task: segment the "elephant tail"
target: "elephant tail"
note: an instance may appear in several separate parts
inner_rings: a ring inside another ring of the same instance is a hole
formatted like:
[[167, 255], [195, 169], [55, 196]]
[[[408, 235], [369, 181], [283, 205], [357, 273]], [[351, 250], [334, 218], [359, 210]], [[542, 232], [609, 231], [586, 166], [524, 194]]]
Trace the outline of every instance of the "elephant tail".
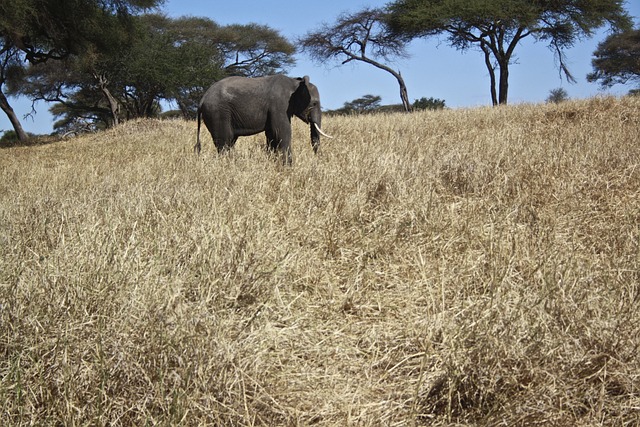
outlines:
[[200, 108], [198, 108], [197, 113], [197, 141], [195, 145], [194, 146], [194, 152], [199, 155], [201, 151], [200, 133], [202, 112]]

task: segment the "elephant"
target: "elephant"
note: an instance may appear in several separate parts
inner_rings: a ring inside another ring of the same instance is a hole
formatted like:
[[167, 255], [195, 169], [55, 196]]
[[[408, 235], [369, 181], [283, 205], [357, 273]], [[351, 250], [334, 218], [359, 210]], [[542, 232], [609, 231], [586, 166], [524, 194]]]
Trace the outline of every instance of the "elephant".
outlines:
[[291, 165], [292, 159], [291, 140], [292, 136], [291, 119], [295, 116], [310, 125], [311, 143], [313, 150], [317, 154], [320, 144], [320, 135], [331, 138], [321, 130], [321, 108], [318, 88], [310, 82], [308, 76], [301, 78], [292, 78], [282, 75], [274, 75], [254, 78], [234, 76], [225, 78], [214, 83], [205, 93], [200, 102], [197, 113], [197, 141], [193, 149], [198, 155], [201, 151], [200, 132], [202, 120], [210, 132], [218, 152], [225, 152], [234, 146], [239, 136], [253, 135], [265, 131], [268, 150], [275, 152], [279, 151], [285, 164]]

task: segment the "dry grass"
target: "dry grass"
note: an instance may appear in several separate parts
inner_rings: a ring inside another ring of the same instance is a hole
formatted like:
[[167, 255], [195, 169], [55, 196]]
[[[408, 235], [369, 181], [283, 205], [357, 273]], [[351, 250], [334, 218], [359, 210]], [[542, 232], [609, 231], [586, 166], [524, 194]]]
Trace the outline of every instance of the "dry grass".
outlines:
[[42, 146], [4, 149], [0, 153], [0, 425], [311, 425], [326, 426], [423, 425], [639, 425], [640, 413], [640, 99], [601, 99], [560, 104], [326, 119], [324, 130], [339, 136], [314, 157], [302, 122], [295, 122], [294, 168], [283, 167], [263, 154], [263, 137], [241, 139], [232, 155], [219, 158], [208, 138], [201, 158], [192, 155], [195, 123], [146, 121], [128, 123], [109, 132]]

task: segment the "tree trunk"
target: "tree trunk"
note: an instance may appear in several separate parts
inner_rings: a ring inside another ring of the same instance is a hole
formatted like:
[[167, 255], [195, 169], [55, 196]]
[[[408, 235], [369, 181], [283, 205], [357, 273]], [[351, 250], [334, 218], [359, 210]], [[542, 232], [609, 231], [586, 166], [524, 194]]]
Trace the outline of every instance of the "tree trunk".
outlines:
[[508, 91], [509, 82], [508, 84], [509, 72], [509, 61], [507, 60], [499, 64], [500, 71], [499, 94], [499, 105], [507, 105]]
[[111, 114], [112, 126], [117, 126], [119, 123], [119, 116], [120, 106], [118, 102], [108, 89], [108, 81], [105, 76], [94, 73], [94, 77], [97, 81], [100, 89], [102, 93], [106, 98], [109, 105], [110, 113]]
[[22, 127], [20, 122], [17, 117], [13, 109], [10, 105], [7, 98], [1, 90], [0, 92], [0, 107], [5, 113], [9, 119], [19, 140], [21, 141], [25, 141], [29, 138], [27, 134]]
[[[492, 102], [494, 106], [507, 104], [509, 83], [509, 69], [510, 59], [519, 41], [528, 36], [531, 32], [526, 32], [526, 27], [522, 26], [518, 28], [512, 36], [510, 41], [506, 50], [504, 44], [509, 38], [509, 34], [505, 26], [499, 21], [495, 23], [493, 32], [489, 32], [483, 33], [480, 39], [480, 46], [485, 56], [485, 63], [490, 75], [491, 81], [491, 92]], [[499, 81], [496, 82], [495, 67], [499, 68]], [[492, 55], [496, 62], [492, 63], [491, 59]], [[496, 92], [496, 83], [498, 87]]]
[[407, 112], [411, 111], [411, 105], [409, 101], [406, 85], [403, 78], [400, 73], [385, 65], [366, 57], [362, 56], [363, 57], [352, 57], [346, 61], [343, 62], [343, 64], [351, 61], [352, 60], [358, 60], [372, 65], [378, 68], [388, 72], [394, 76], [398, 82], [400, 89], [400, 94], [404, 110]]
[[398, 74], [399, 78], [398, 80], [400, 88], [400, 94], [403, 105], [405, 112], [410, 112], [411, 110], [411, 105], [409, 101], [408, 94], [405, 82], [404, 81], [399, 72]]
[[490, 89], [491, 93], [492, 105], [494, 106], [498, 105], [498, 101], [496, 89], [496, 82], [495, 69], [491, 61], [491, 52], [489, 48], [483, 40], [481, 43], [481, 49], [483, 50], [485, 58], [485, 64], [488, 70], [490, 78]]
[[400, 95], [403, 106], [405, 112], [411, 112], [411, 105], [409, 101], [407, 89], [406, 85], [402, 76], [400, 72], [396, 72], [388, 67], [378, 65], [378, 67], [391, 73], [395, 77], [398, 82], [400, 90]]

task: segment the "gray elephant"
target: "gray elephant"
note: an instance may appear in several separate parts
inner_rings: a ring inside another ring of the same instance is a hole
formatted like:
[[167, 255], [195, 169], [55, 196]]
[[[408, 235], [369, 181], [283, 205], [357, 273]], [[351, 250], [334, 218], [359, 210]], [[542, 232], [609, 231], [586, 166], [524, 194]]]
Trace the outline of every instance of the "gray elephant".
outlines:
[[205, 93], [198, 107], [198, 122], [197, 141], [194, 147], [195, 152], [199, 154], [201, 150], [200, 134], [201, 120], [203, 120], [212, 137], [218, 152], [223, 152], [233, 147], [238, 137], [256, 134], [265, 131], [268, 149], [281, 152], [284, 164], [292, 164], [291, 145], [292, 132], [291, 119], [296, 116], [310, 125], [311, 144], [316, 154], [319, 148], [321, 135], [332, 138], [321, 131], [321, 109], [318, 89], [309, 81], [309, 77], [299, 78], [292, 78], [282, 75], [273, 75], [259, 78], [227, 77], [213, 84]]

